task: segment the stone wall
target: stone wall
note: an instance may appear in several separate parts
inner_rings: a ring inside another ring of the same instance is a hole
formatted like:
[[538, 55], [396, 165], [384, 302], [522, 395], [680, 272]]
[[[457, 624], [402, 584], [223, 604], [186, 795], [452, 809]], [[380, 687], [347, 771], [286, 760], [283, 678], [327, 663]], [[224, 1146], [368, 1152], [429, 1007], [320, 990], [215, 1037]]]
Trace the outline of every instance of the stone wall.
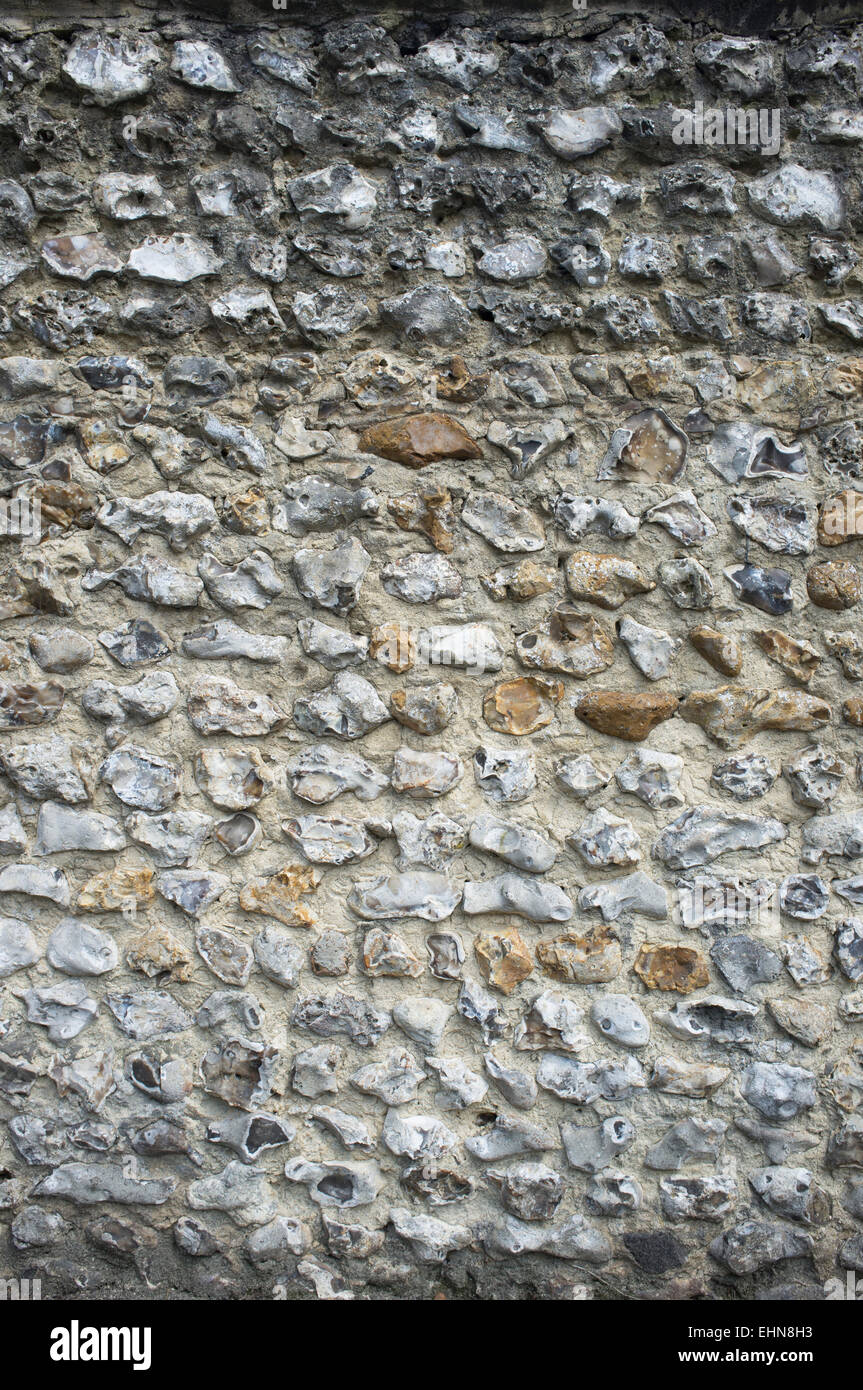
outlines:
[[44, 1298], [646, 1298], [819, 1296], [826, 1280], [863, 1270], [863, 936], [860, 569], [863, 304], [859, 268], [862, 34], [840, 20], [741, 37], [672, 15], [615, 14], [590, 1], [588, 11], [527, 5], [421, 19], [394, 11], [302, 28], [309, 6], [52, 18], [49, 6], [0, 24], [0, 372], [3, 515], [0, 722], [0, 1276], [41, 1277]]

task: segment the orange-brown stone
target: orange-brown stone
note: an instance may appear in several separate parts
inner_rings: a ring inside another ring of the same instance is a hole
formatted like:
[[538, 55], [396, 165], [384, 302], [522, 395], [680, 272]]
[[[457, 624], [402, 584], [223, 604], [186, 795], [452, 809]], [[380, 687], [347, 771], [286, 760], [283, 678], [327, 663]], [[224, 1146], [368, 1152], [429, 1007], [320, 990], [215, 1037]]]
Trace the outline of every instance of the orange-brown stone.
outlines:
[[449, 554], [453, 550], [456, 519], [449, 490], [445, 487], [440, 486], [421, 492], [390, 498], [387, 505], [390, 513], [401, 529], [422, 534], [428, 537], [437, 550]]
[[49, 523], [66, 528], [76, 525], [83, 528], [92, 528], [99, 503], [97, 495], [74, 483], [43, 481], [34, 487], [30, 496], [39, 501], [43, 535]]
[[149, 868], [119, 867], [99, 873], [91, 878], [82, 886], [77, 901], [78, 910], [92, 912], [127, 912], [131, 914], [154, 901], [156, 895], [153, 883], [154, 871]]
[[416, 659], [416, 639], [413, 630], [396, 623], [386, 623], [373, 628], [370, 637], [369, 653], [372, 657], [395, 673], [403, 673], [411, 669]]
[[359, 446], [362, 451], [416, 468], [445, 459], [469, 459], [482, 457], [482, 451], [458, 420], [440, 413], [429, 412], [421, 414], [383, 421], [368, 428], [360, 437]]
[[548, 566], [542, 566], [529, 559], [525, 559], [517, 563], [502, 567], [490, 574], [480, 576], [480, 581], [487, 593], [498, 602], [508, 598], [513, 601], [524, 602], [551, 591], [556, 587], [557, 571]]
[[191, 972], [193, 961], [191, 953], [165, 928], [157, 924], [151, 926], [137, 937], [126, 951], [126, 961], [130, 969], [141, 973], [150, 978], [168, 979], [179, 982], [187, 981]]
[[249, 488], [245, 493], [226, 498], [219, 508], [220, 518], [227, 530], [239, 534], [259, 535], [269, 530], [268, 509], [266, 495], [263, 489], [256, 485]]
[[739, 674], [743, 663], [743, 656], [739, 641], [733, 635], [722, 632], [702, 624], [689, 632], [690, 641], [696, 649], [716, 670], [725, 675], [732, 676]]
[[475, 938], [474, 947], [480, 970], [487, 982], [505, 995], [509, 995], [518, 984], [533, 972], [533, 960], [517, 929], [513, 927], [496, 932], [482, 933]]
[[659, 945], [646, 943], [641, 947], [633, 966], [635, 972], [648, 988], [667, 992], [671, 991], [688, 994], [711, 983], [704, 957], [692, 947], [673, 945]]
[[634, 562], [616, 555], [589, 551], [576, 551], [567, 559], [565, 570], [566, 582], [572, 596], [579, 600], [593, 603], [605, 609], [618, 609], [628, 598], [652, 591], [656, 586], [655, 582], [648, 579]]
[[808, 683], [820, 664], [821, 658], [816, 649], [805, 639], [794, 639], [778, 630], [769, 629], [756, 632], [755, 640], [770, 660], [790, 675], [803, 683]]
[[320, 878], [313, 869], [304, 866], [287, 865], [270, 876], [250, 879], [239, 893], [239, 905], [245, 912], [267, 914], [288, 926], [309, 927], [315, 925], [315, 920], [308, 906], [299, 899], [315, 890]]
[[455, 354], [435, 369], [434, 375], [437, 397], [457, 403], [470, 403], [480, 398], [488, 388], [489, 378], [488, 373], [472, 374], [464, 360], [460, 355]]
[[536, 948], [536, 956], [545, 973], [555, 980], [585, 984], [606, 983], [617, 977], [623, 965], [620, 944], [607, 928], [598, 926], [583, 933], [571, 930], [556, 937], [539, 943]]
[[799, 690], [751, 689], [739, 686], [728, 685], [707, 691], [693, 691], [680, 703], [679, 714], [688, 721], [697, 724], [722, 747], [734, 749], [754, 734], [765, 730], [810, 732], [825, 725], [831, 719], [831, 708], [825, 701]]
[[528, 676], [501, 683], [486, 695], [483, 706], [483, 712], [486, 723], [496, 732], [517, 736], [526, 735], [547, 726], [555, 718], [555, 707], [563, 697], [564, 689], [562, 682]]
[[857, 605], [863, 595], [863, 586], [859, 571], [851, 562], [829, 561], [813, 565], [806, 576], [807, 592], [811, 602], [817, 606], [834, 611], [844, 611]]
[[863, 727], [863, 698], [856, 696], [850, 698], [843, 703], [842, 710], [842, 715], [845, 722], [854, 727]]
[[657, 692], [594, 691], [580, 696], [574, 707], [579, 718], [599, 732], [629, 741], [641, 741], [656, 726], [676, 713], [679, 699], [670, 693]]

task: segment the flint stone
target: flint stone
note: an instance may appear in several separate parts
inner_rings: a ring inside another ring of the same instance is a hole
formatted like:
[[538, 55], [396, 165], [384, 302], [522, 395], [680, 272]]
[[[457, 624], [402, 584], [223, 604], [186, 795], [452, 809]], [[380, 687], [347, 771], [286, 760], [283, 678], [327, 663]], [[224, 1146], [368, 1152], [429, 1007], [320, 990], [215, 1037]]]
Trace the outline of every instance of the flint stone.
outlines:
[[197, 855], [212, 829], [212, 821], [210, 817], [194, 812], [175, 811], [161, 815], [151, 815], [141, 811], [126, 818], [125, 827], [131, 839], [148, 850], [156, 867], [167, 868], [185, 864]]
[[739, 1223], [715, 1239], [708, 1248], [713, 1258], [738, 1275], [751, 1274], [780, 1260], [810, 1255], [812, 1251], [811, 1237], [784, 1227], [748, 1219]]
[[601, 912], [604, 922], [611, 922], [635, 912], [662, 921], [669, 915], [666, 889], [639, 870], [632, 874], [603, 883], [586, 885], [579, 893], [577, 902], [579, 910], [584, 911], [593, 909]]
[[571, 759], [562, 759], [555, 763], [555, 775], [557, 782], [579, 800], [585, 800], [594, 792], [603, 788], [610, 780], [610, 775], [598, 770], [589, 755], [582, 755]]
[[337, 991], [332, 996], [311, 996], [300, 1000], [294, 1009], [291, 1017], [292, 1025], [324, 1037], [331, 1037], [342, 1033], [359, 1046], [371, 1046], [378, 1042], [389, 1026], [391, 1019], [390, 1014], [373, 1008], [364, 1001]]
[[388, 920], [412, 917], [418, 917], [428, 921], [441, 921], [451, 916], [460, 899], [460, 893], [449, 882], [443, 874], [415, 872], [376, 876], [369, 878], [356, 878], [347, 903], [357, 915], [366, 920]]
[[503, 859], [517, 869], [533, 873], [543, 873], [552, 866], [558, 855], [552, 844], [536, 832], [489, 815], [482, 815], [472, 822], [469, 833], [469, 841], [471, 845]]
[[433, 1159], [442, 1158], [459, 1144], [458, 1138], [443, 1122], [432, 1116], [420, 1115], [405, 1115], [391, 1109], [385, 1117], [381, 1137], [386, 1148], [398, 1157], [414, 1159]]
[[728, 1126], [723, 1120], [713, 1119], [703, 1120], [687, 1117], [672, 1126], [657, 1143], [648, 1150], [644, 1158], [644, 1163], [647, 1168], [660, 1171], [675, 1171], [694, 1160], [709, 1160], [717, 1158]]
[[627, 866], [638, 862], [640, 855], [640, 838], [631, 823], [608, 812], [604, 807], [600, 807], [589, 816], [574, 833], [567, 836], [567, 843], [577, 850], [585, 862], [591, 867]]
[[774, 818], [744, 816], [740, 813], [722, 811], [705, 805], [689, 809], [667, 826], [654, 843], [652, 855], [672, 869], [684, 869], [712, 862], [723, 854], [744, 849], [758, 849], [785, 839], [788, 833], [787, 827]]
[[0, 893], [11, 893], [49, 900], [62, 907], [68, 907], [71, 900], [69, 885], [62, 869], [37, 866], [27, 863], [6, 865], [0, 872]]
[[554, 1147], [554, 1139], [550, 1132], [514, 1117], [498, 1114], [490, 1128], [484, 1133], [465, 1141], [465, 1148], [479, 1160], [485, 1162], [529, 1152], [541, 1152]]
[[304, 652], [331, 671], [338, 671], [357, 664], [367, 657], [369, 644], [368, 639], [325, 624], [315, 619], [301, 619], [296, 627]]
[[72, 806], [89, 800], [88, 786], [84, 779], [89, 774], [79, 749], [74, 749], [64, 738], [53, 736], [46, 740], [29, 744], [16, 744], [0, 750], [0, 765], [6, 777], [19, 789], [36, 800], [56, 800]]
[[490, 491], [470, 492], [461, 513], [461, 521], [473, 531], [479, 534], [496, 549], [504, 553], [530, 553], [542, 549], [545, 544], [545, 533], [541, 524], [529, 509], [517, 504], [504, 495]]
[[684, 799], [677, 788], [684, 765], [683, 759], [676, 754], [638, 750], [630, 755], [616, 770], [615, 778], [621, 790], [632, 793], [653, 809], [674, 807], [683, 804]]
[[41, 855], [73, 851], [96, 852], [108, 852], [124, 848], [126, 844], [126, 838], [120, 825], [114, 818], [100, 813], [76, 810], [56, 801], [46, 801], [41, 804], [37, 825], [37, 838], [33, 853]]
[[863, 812], [850, 811], [823, 815], [814, 815], [804, 822], [801, 858], [807, 864], [818, 864], [825, 855], [831, 857], [858, 858], [863, 852]]
[[0, 978], [6, 978], [17, 971], [28, 967], [40, 959], [41, 951], [34, 935], [26, 923], [14, 918], [0, 917]]
[[330, 610], [343, 617], [357, 604], [364, 577], [372, 559], [358, 540], [351, 538], [345, 540], [329, 551], [302, 549], [295, 551], [291, 561], [292, 572], [300, 593], [320, 608]]
[[217, 525], [218, 518], [212, 501], [198, 493], [156, 492], [141, 498], [119, 497], [105, 503], [97, 515], [97, 524], [117, 535], [125, 544], [131, 546], [141, 533], [156, 533], [164, 536], [172, 550], [183, 551], [193, 541]]
[[641, 1066], [633, 1056], [627, 1056], [624, 1060], [608, 1059], [587, 1062], [549, 1052], [542, 1057], [537, 1073], [537, 1081], [540, 1087], [553, 1093], [563, 1100], [578, 1105], [590, 1105], [599, 1100], [614, 1101], [630, 1097], [634, 1089], [644, 1088], [647, 1084]]
[[313, 694], [301, 696], [296, 700], [293, 710], [295, 725], [316, 736], [330, 735], [349, 740], [358, 738], [387, 721], [391, 716], [373, 685], [353, 671], [339, 671], [330, 686]]
[[161, 1205], [172, 1196], [177, 1186], [177, 1180], [128, 1175], [125, 1165], [106, 1163], [87, 1163], [67, 1162], [59, 1165], [33, 1189], [33, 1195], [61, 1197], [80, 1205], [91, 1205], [106, 1202], [140, 1205]]
[[492, 912], [508, 912], [536, 921], [568, 921], [572, 915], [573, 905], [568, 896], [554, 884], [543, 883], [516, 873], [505, 873], [483, 882], [466, 882], [464, 886], [463, 911], [470, 915]]
[[522, 801], [530, 795], [536, 784], [536, 775], [533, 755], [525, 751], [514, 751], [480, 746], [475, 753], [473, 760], [475, 778], [480, 789], [498, 803], [512, 803]]
[[417, 752], [408, 748], [400, 748], [394, 753], [391, 777], [391, 786], [396, 793], [407, 795], [414, 799], [425, 800], [445, 795], [461, 782], [464, 770], [461, 761], [456, 755], [444, 752]]

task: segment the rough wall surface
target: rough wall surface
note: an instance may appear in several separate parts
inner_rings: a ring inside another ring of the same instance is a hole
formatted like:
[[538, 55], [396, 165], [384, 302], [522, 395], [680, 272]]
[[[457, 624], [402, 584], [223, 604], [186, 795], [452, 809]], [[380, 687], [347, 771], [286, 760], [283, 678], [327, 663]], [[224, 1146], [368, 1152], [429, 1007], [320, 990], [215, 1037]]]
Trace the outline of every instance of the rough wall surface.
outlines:
[[[0, 466], [10, 532], [39, 507], [36, 537], [3, 537], [0, 714], [0, 1276], [41, 1277], [44, 1297], [631, 1298], [820, 1297], [826, 1280], [863, 1269], [863, 874], [861, 571], [860, 145], [863, 38], [848, 25], [728, 36], [676, 18], [528, 6], [465, 18], [352, 17], [311, 30], [294, 14], [261, 9], [223, 17], [141, 10], [108, 19], [9, 18], [1, 27]], [[740, 140], [696, 143], [729, 106], [753, 117]]]

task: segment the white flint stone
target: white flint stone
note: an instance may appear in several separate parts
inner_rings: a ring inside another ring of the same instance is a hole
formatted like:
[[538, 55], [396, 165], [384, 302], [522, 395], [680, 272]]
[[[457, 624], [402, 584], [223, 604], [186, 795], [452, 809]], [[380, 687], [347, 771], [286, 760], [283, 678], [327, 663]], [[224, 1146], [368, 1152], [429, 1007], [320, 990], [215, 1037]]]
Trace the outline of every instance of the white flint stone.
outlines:
[[467, 881], [464, 886], [463, 911], [470, 916], [485, 913], [508, 912], [539, 922], [557, 922], [569, 920], [573, 912], [572, 901], [559, 886], [512, 872], [508, 872], [484, 881]]
[[557, 851], [549, 841], [537, 832], [511, 822], [507, 822], [486, 814], [473, 821], [469, 831], [469, 840], [471, 845], [503, 859], [517, 869], [539, 874], [551, 868], [557, 857]]

